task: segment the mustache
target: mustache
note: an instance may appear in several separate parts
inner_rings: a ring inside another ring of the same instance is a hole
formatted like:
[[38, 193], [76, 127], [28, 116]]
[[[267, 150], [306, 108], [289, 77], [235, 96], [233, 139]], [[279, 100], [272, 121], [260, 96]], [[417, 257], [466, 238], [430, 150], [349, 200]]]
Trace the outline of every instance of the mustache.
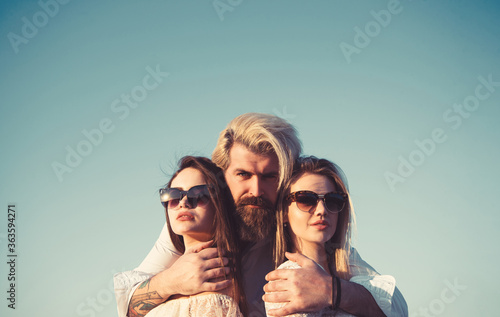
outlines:
[[[276, 227], [276, 223], [274, 213], [274, 205], [268, 199], [261, 197], [251, 197], [253, 196], [239, 199], [236, 206], [236, 219], [239, 229], [238, 231], [240, 239], [247, 242], [256, 242], [269, 237], [271, 233]], [[253, 205], [258, 207], [256, 208], [251, 208], [246, 205]]]
[[267, 199], [262, 197], [246, 197], [239, 199], [236, 206], [253, 205], [258, 206], [263, 209], [272, 210], [274, 209], [274, 205]]

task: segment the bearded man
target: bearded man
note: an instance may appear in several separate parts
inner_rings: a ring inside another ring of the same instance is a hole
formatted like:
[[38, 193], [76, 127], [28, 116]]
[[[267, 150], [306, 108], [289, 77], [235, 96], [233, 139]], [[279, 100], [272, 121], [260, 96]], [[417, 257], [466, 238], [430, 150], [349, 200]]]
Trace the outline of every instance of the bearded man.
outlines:
[[[301, 155], [301, 145], [294, 127], [279, 117], [266, 114], [248, 113], [234, 118], [220, 134], [212, 159], [224, 172], [224, 176], [234, 199], [239, 236], [244, 245], [242, 264], [242, 269], [249, 316], [266, 316], [263, 300], [271, 302], [288, 302], [285, 306], [272, 312], [277, 317], [299, 312], [318, 311], [327, 306], [333, 305], [332, 277], [319, 268], [313, 261], [299, 254], [293, 254], [290, 259], [298, 263], [302, 268], [291, 270], [273, 270], [272, 237], [276, 231], [275, 212], [278, 193], [291, 174], [294, 161]], [[223, 266], [215, 248], [211, 248], [210, 242], [201, 245], [195, 250], [188, 250], [181, 256], [172, 244], [165, 226], [154, 247], [140, 266], [133, 271], [115, 274], [115, 290], [120, 317], [142, 316], [174, 295], [192, 295], [202, 292], [213, 292], [229, 287], [230, 279], [221, 280], [230, 269]], [[343, 280], [342, 297], [339, 308], [356, 316], [408, 316], [406, 302], [394, 283], [394, 278], [364, 285]], [[354, 248], [349, 260], [352, 273], [376, 277], [380, 275], [360, 257]], [[148, 289], [138, 289], [138, 284], [149, 278]], [[229, 260], [224, 257], [222, 263], [226, 266]], [[273, 293], [264, 295], [264, 288]], [[268, 280], [273, 282], [266, 285], [266, 275]]]

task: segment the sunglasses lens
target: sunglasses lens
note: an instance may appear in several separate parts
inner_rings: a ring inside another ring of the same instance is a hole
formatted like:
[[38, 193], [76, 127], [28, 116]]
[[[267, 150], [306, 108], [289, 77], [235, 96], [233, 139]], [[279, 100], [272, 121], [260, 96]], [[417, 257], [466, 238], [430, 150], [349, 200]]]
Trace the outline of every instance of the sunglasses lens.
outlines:
[[178, 189], [172, 188], [166, 188], [160, 190], [160, 198], [161, 202], [164, 207], [167, 207], [167, 203], [168, 204], [168, 208], [174, 208], [178, 205], [181, 198], [181, 193]]
[[173, 199], [168, 201], [168, 208], [172, 209], [177, 207], [179, 205], [180, 199]]
[[325, 195], [325, 204], [328, 210], [332, 212], [340, 212], [343, 208], [345, 204], [345, 200], [343, 196], [339, 194], [331, 193]]
[[304, 193], [298, 193], [295, 197], [296, 203], [298, 208], [303, 211], [308, 212], [309, 212], [313, 209], [314, 209], [317, 203], [317, 196], [312, 193], [302, 192]]
[[199, 185], [201, 186], [196, 186], [190, 189], [187, 194], [188, 198], [188, 203], [192, 208], [196, 208], [198, 206], [203, 207], [207, 205], [210, 200], [210, 198], [208, 190], [206, 186], [207, 185]]
[[187, 191], [182, 191], [176, 188], [165, 188], [160, 190], [160, 198], [161, 202], [164, 207], [173, 209], [178, 207], [182, 199], [187, 195], [187, 202], [188, 208], [196, 208], [197, 206], [204, 207], [209, 203], [210, 199], [210, 195], [208, 189], [206, 185], [200, 185], [193, 187]]

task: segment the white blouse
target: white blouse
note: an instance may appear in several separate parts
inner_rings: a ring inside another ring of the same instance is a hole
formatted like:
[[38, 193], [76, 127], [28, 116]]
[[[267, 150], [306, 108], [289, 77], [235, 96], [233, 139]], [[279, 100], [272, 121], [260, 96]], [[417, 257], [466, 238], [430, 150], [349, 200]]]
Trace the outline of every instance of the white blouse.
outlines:
[[243, 317], [243, 316], [239, 309], [238, 305], [233, 298], [227, 295], [216, 293], [210, 293], [210, 294], [190, 296], [171, 300], [161, 304], [150, 311], [146, 316], [149, 317], [168, 317], [172, 316], [201, 317]]

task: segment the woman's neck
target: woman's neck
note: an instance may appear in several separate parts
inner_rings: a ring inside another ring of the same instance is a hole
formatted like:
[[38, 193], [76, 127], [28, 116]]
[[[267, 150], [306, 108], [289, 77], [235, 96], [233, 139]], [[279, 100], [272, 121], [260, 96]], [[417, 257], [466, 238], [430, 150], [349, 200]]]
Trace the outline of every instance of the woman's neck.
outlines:
[[295, 243], [295, 249], [294, 251], [302, 254], [313, 260], [317, 263], [322, 266], [324, 270], [328, 272], [328, 263], [327, 254], [325, 248], [323, 244], [320, 245], [315, 243], [308, 243], [303, 241], [300, 243]]
[[[210, 294], [214, 294], [216, 293], [226, 295], [235, 298], [234, 289], [234, 276], [233, 279], [233, 284], [229, 287], [225, 287], [227, 288], [217, 291], [210, 291], [200, 292], [200, 293], [187, 296], [185, 295], [175, 295], [172, 299], [187, 297], [200, 296]], [[184, 245], [186, 250], [200, 243], [206, 242], [213, 238], [205, 235], [201, 236], [183, 235]], [[216, 278], [211, 281], [216, 282], [225, 280], [226, 276], [222, 277]]]
[[211, 239], [208, 237], [200, 237], [189, 235], [184, 235], [183, 237], [185, 249], [187, 250], [187, 249], [192, 247], [200, 243], [209, 241]]

